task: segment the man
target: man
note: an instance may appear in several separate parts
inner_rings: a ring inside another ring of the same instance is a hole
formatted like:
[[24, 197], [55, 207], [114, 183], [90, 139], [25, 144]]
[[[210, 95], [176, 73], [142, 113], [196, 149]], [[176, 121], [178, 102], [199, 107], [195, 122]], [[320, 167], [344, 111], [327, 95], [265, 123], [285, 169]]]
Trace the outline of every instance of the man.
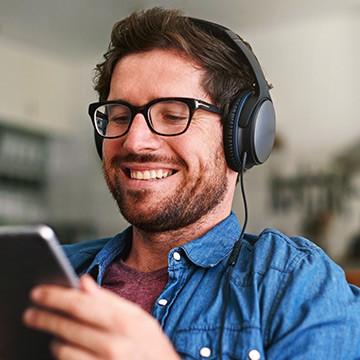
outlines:
[[[96, 88], [101, 101], [90, 106], [89, 111], [95, 126], [97, 143], [107, 183], [123, 215], [133, 226], [114, 237], [70, 246], [66, 248], [69, 259], [82, 277], [80, 290], [41, 286], [32, 290], [31, 297], [36, 306], [23, 314], [26, 325], [55, 335], [51, 347], [56, 359], [264, 359], [360, 359], [360, 290], [346, 283], [343, 272], [319, 248], [303, 238], [289, 238], [274, 230], [267, 229], [258, 236], [243, 234], [231, 207], [239, 170], [264, 161], [268, 155], [251, 155], [252, 151], [241, 152], [253, 158], [231, 156], [233, 139], [228, 140], [241, 124], [231, 124], [233, 115], [246, 109], [247, 99], [258, 93], [258, 75], [228, 40], [217, 34], [216, 26], [210, 32], [203, 23], [184, 17], [178, 12], [156, 8], [134, 14], [115, 25], [110, 46], [103, 63], [97, 66]], [[271, 102], [266, 93], [258, 111], [260, 118], [272, 118]], [[271, 143], [265, 136], [260, 143]]]

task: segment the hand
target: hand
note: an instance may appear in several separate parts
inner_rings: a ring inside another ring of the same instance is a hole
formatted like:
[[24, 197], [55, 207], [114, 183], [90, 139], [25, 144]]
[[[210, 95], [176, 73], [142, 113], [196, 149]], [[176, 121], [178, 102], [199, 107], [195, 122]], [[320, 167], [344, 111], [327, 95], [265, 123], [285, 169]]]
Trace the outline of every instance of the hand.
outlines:
[[80, 279], [81, 285], [80, 290], [65, 288], [53, 285], [42, 285], [33, 289], [30, 295], [31, 299], [36, 306], [29, 309], [24, 313], [24, 322], [27, 326], [50, 333], [55, 337], [51, 345], [51, 351], [56, 359], [77, 360], [114, 359], [118, 360], [127, 359], [157, 360], [161, 359], [174, 360], [179, 358], [169, 340], [163, 332], [155, 319], [135, 304], [126, 300], [107, 290], [99, 288], [90, 276], [86, 275]]

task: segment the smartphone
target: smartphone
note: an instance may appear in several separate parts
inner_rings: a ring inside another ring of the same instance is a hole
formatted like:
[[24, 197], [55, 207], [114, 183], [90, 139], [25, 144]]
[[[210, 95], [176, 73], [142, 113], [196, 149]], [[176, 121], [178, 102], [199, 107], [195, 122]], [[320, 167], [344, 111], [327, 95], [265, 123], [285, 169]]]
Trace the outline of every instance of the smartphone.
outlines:
[[1, 278], [0, 287], [0, 360], [22, 360], [29, 359], [44, 360], [52, 359], [49, 350], [50, 335], [26, 327], [22, 321], [22, 316], [26, 308], [30, 307], [29, 292], [35, 286], [41, 284], [55, 284], [67, 287], [79, 288], [79, 279], [63, 251], [54, 231], [45, 225], [37, 226], [0, 226], [0, 274]]

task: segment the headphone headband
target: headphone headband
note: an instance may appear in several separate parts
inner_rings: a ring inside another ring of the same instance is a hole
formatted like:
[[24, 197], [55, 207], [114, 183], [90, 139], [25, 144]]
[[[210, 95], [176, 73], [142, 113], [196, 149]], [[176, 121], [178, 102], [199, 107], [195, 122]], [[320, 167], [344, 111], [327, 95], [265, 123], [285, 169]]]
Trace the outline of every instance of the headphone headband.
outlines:
[[240, 52], [245, 58], [253, 73], [256, 80], [256, 86], [260, 96], [271, 98], [268, 89], [268, 85], [260, 66], [259, 62], [253, 53], [245, 43], [241, 39], [238, 35], [231, 30], [219, 24], [211, 22], [206, 20], [196, 18], [188, 17], [195, 25], [203, 30], [208, 33], [213, 35], [215, 38], [223, 40], [226, 43], [232, 48], [239, 53]]

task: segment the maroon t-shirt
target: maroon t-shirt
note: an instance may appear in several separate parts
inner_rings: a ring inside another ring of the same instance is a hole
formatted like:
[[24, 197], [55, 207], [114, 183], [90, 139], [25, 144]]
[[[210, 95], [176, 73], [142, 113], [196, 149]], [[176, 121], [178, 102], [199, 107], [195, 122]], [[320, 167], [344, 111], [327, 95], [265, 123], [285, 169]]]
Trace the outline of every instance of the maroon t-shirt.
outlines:
[[137, 304], [147, 312], [151, 312], [153, 306], [156, 300], [166, 285], [168, 280], [168, 274], [167, 267], [151, 272], [142, 272], [130, 267], [121, 259], [117, 259], [108, 266], [103, 278], [102, 287], [110, 290], [124, 298]]

